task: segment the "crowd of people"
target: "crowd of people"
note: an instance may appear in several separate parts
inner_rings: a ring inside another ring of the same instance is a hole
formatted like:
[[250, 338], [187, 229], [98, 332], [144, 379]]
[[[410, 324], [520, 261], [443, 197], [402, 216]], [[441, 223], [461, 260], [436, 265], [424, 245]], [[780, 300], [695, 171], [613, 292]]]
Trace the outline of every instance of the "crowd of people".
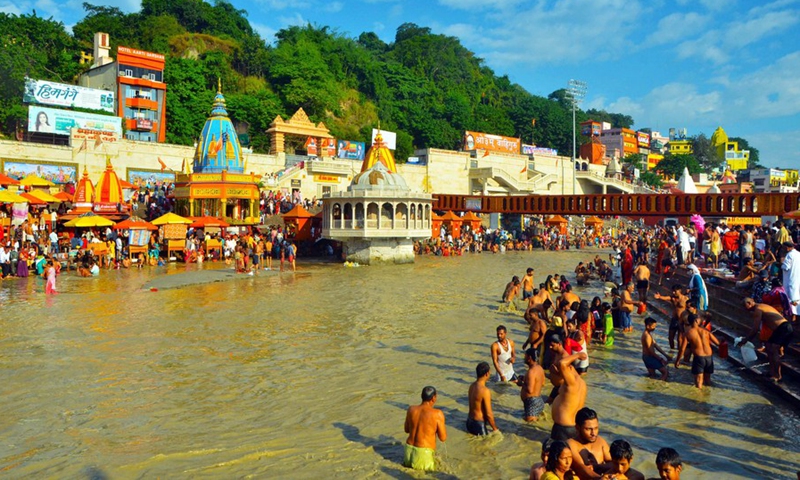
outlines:
[[[659, 227], [631, 230], [608, 242], [615, 248], [608, 260], [596, 257], [575, 267], [576, 284], [585, 285], [592, 279], [604, 282], [605, 298], [594, 297], [591, 302], [580, 298], [564, 275], [550, 275], [536, 288], [531, 267], [522, 278], [514, 275], [501, 294], [502, 312], [522, 310], [530, 332], [520, 350], [524, 355], [525, 374], [515, 371], [517, 347], [503, 324], [496, 328], [497, 341], [490, 346], [491, 362], [481, 361], [476, 368], [476, 377], [466, 393], [469, 411], [465, 429], [471, 435], [483, 435], [499, 430], [493, 414], [489, 382], [513, 382], [521, 386], [522, 419], [527, 422], [538, 422], [549, 403], [553, 423], [549, 438], [543, 443], [542, 462], [532, 466], [530, 479], [644, 479], [642, 474], [629, 468], [633, 453], [630, 443], [620, 438], [610, 444], [600, 437], [597, 413], [586, 405], [590, 344], [602, 349], [613, 346], [616, 335], [634, 332], [632, 315], [640, 314], [644, 324], [640, 339], [642, 361], [648, 376], [668, 382], [670, 362], [678, 369], [684, 363], [690, 366], [697, 389], [710, 385], [714, 367], [712, 345], [721, 345], [712, 323], [706, 279], [738, 277], [737, 287], [746, 289], [742, 306], [753, 318], [753, 328], [736, 343], [760, 339], [769, 362], [769, 373], [774, 381], [781, 381], [781, 358], [792, 339], [800, 301], [800, 253], [794, 248], [800, 239], [800, 227], [779, 222], [767, 227], [733, 226], [714, 223], [663, 228]], [[437, 438], [446, 441], [444, 413], [434, 408], [437, 390], [429, 385], [422, 391], [422, 403], [407, 410], [404, 466], [432, 471]], [[503, 237], [502, 232], [466, 232], [457, 239], [447, 237], [431, 240], [436, 249], [470, 251], [499, 251], [496, 245], [530, 250], [533, 243], [523, 235]], [[670, 294], [655, 293], [652, 298], [667, 302], [672, 314], [668, 328], [669, 348], [658, 345], [654, 337], [659, 321], [646, 314], [653, 274], [661, 285], [666, 281]], [[666, 446], [656, 454], [655, 464], [661, 479], [680, 478], [683, 465], [678, 452]], [[686, 269], [689, 283], [671, 283], [678, 268]], [[541, 395], [549, 378], [552, 388], [548, 396]]]

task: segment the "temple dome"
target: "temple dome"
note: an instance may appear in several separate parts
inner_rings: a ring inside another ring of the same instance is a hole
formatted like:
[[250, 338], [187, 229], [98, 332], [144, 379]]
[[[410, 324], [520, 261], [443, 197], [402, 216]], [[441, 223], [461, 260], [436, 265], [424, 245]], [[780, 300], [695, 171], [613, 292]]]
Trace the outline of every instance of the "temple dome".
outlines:
[[193, 166], [193, 172], [198, 173], [216, 173], [224, 171], [235, 173], [244, 173], [244, 168], [241, 147], [235, 130], [226, 110], [225, 100], [220, 87], [215, 97], [210, 114], [204, 126], [197, 142]]
[[90, 205], [93, 200], [95, 189], [89, 177], [86, 167], [84, 167], [82, 178], [78, 180], [74, 194], [72, 203], [78, 206]]
[[95, 187], [95, 203], [120, 203], [124, 201], [121, 185], [120, 181], [109, 159], [107, 161], [105, 170], [101, 175]]
[[711, 194], [718, 194], [722, 193], [720, 189], [715, 182], [707, 191], [706, 193]]
[[406, 191], [410, 190], [402, 176], [389, 170], [384, 163], [380, 162], [374, 164], [371, 168], [358, 174], [354, 177], [350, 187], [350, 191], [379, 190]]
[[371, 168], [377, 164], [383, 164], [390, 172], [397, 173], [397, 170], [395, 160], [391, 151], [386, 145], [380, 132], [375, 136], [375, 141], [367, 153], [363, 162], [361, 172], [364, 172]]

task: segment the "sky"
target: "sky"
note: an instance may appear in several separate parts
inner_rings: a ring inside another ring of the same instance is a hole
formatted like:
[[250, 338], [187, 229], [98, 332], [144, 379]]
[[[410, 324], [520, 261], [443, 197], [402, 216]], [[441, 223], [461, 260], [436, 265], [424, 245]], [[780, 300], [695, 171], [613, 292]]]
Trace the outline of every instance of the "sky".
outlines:
[[[721, 125], [729, 136], [743, 137], [760, 152], [761, 163], [769, 167], [800, 168], [800, 0], [749, 1], [726, 0], [426, 0], [230, 0], [235, 7], [247, 11], [251, 24], [269, 44], [274, 42], [274, 33], [286, 26], [311, 24], [328, 27], [354, 39], [362, 32], [374, 32], [387, 43], [393, 42], [397, 28], [407, 22], [430, 28], [432, 32], [456, 37], [500, 76], [505, 75], [531, 93], [546, 96], [575, 79], [587, 82], [587, 93], [581, 107], [601, 109], [633, 116], [636, 128], [650, 128], [667, 135], [669, 128], [686, 128], [689, 136], [703, 133], [708, 137]], [[63, 22], [69, 29], [83, 17], [82, 0], [0, 0], [0, 11], [17, 14], [32, 12]], [[95, 0], [88, 3], [115, 6], [128, 13], [140, 10], [139, 0]]]

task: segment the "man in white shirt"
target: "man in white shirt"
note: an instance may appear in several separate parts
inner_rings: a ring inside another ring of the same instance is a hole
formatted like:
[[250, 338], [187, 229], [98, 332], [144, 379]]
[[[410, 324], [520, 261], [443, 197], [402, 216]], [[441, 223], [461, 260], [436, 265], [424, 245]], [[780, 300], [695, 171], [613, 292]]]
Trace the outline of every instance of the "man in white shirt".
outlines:
[[58, 236], [54, 228], [50, 232], [49, 236], [50, 244], [50, 251], [52, 255], [55, 255], [59, 253]]
[[4, 245], [0, 250], [0, 269], [1, 277], [5, 278], [11, 274], [10, 245]]
[[787, 241], [782, 244], [787, 252], [781, 267], [783, 271], [783, 285], [786, 293], [790, 300], [793, 315], [797, 316], [799, 312], [800, 298], [800, 253], [795, 247], [793, 241]]

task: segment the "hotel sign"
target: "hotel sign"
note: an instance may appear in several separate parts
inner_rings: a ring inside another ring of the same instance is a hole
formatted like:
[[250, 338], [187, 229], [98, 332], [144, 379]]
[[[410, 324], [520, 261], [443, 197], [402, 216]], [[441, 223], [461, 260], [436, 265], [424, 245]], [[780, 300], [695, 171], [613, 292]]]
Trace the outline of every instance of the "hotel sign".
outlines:
[[519, 138], [514, 138], [478, 132], [466, 131], [465, 133], [464, 150], [469, 151], [481, 149], [488, 151], [517, 154], [520, 153], [521, 142]]

